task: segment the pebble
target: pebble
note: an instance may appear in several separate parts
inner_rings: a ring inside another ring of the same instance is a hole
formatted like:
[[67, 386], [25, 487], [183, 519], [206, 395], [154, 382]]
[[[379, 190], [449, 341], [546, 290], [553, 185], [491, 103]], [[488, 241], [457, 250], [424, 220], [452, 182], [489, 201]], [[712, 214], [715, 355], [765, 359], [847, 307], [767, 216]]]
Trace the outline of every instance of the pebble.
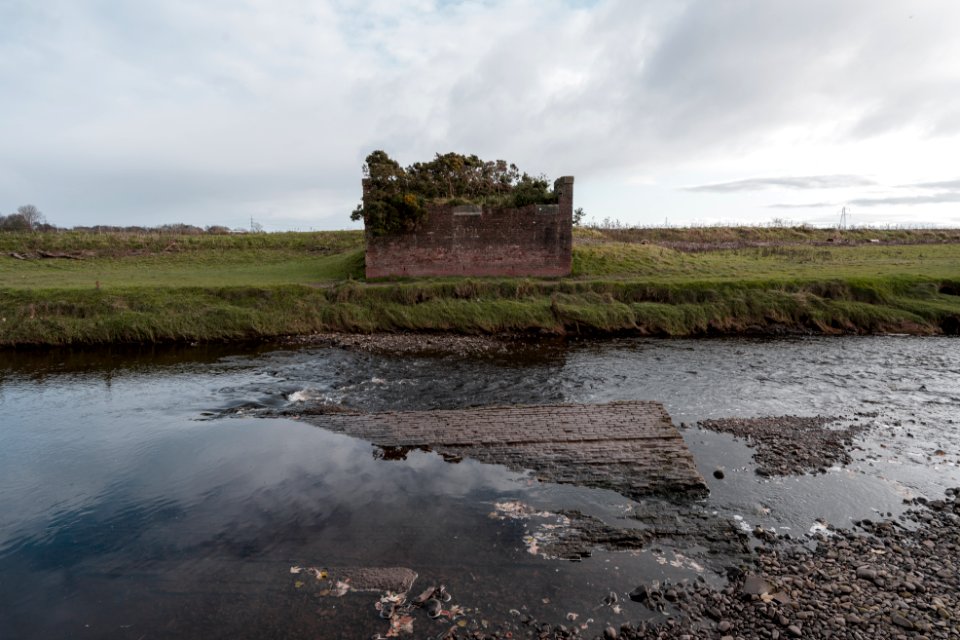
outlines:
[[857, 569], [856, 574], [857, 578], [865, 580], [875, 581], [877, 579], [878, 575], [876, 571], [868, 567], [861, 567]]
[[435, 618], [439, 616], [442, 609], [442, 605], [440, 601], [435, 598], [431, 598], [426, 601], [425, 608], [427, 613], [430, 618]]
[[911, 630], [915, 627], [912, 622], [899, 614], [895, 613], [891, 615], [891, 621], [896, 625], [905, 629]]

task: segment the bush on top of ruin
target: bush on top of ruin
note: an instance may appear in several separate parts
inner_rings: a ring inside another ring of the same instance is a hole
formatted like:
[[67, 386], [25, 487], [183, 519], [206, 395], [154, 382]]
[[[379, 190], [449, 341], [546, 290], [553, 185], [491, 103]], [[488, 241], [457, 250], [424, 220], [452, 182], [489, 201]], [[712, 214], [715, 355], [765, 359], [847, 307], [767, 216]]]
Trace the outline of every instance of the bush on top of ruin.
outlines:
[[535, 177], [520, 171], [516, 165], [503, 160], [485, 161], [476, 156], [453, 153], [438, 154], [430, 162], [417, 162], [405, 168], [380, 149], [367, 156], [362, 172], [366, 180], [364, 200], [351, 215], [351, 220], [363, 220], [366, 228], [376, 235], [413, 231], [426, 214], [426, 206], [431, 203], [456, 205], [475, 204], [499, 207], [520, 207], [532, 204], [549, 204], [558, 202], [547, 177], [543, 175]]

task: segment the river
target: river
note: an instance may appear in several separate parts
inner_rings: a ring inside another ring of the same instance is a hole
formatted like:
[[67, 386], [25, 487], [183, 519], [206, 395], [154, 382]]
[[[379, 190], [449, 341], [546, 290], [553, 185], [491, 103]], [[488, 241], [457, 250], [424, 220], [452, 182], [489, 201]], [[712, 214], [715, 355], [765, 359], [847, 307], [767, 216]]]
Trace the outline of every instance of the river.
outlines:
[[[581, 562], [546, 559], [527, 552], [525, 521], [490, 517], [499, 504], [523, 503], [537, 510], [577, 510], [622, 527], [640, 526], [628, 516], [648, 508], [609, 491], [537, 482], [530, 475], [466, 459], [453, 464], [428, 451], [412, 451], [403, 459], [386, 459], [374, 446], [280, 413], [333, 405], [367, 411], [450, 408], [498, 404], [656, 400], [663, 403], [682, 432], [712, 492], [703, 502], [669, 507], [706, 513], [745, 529], [759, 525], [802, 536], [821, 520], [843, 528], [855, 519], [900, 511], [907, 496], [941, 497], [945, 488], [960, 485], [960, 339], [888, 336], [839, 338], [675, 340], [633, 339], [531, 343], [504, 355], [464, 357], [440, 354], [402, 357], [333, 348], [245, 345], [2, 353], [0, 364], [0, 638], [365, 638], [387, 631], [368, 592], [322, 597], [290, 567], [393, 566], [420, 573], [415, 588], [444, 583], [472, 624], [495, 626], [520, 614], [557, 624], [574, 616], [597, 634], [606, 624], [650, 615], [622, 594], [653, 581], [703, 578], [721, 583], [728, 557], [665, 541], [642, 551], [598, 551]], [[755, 475], [751, 449], [733, 437], [699, 429], [696, 422], [707, 418], [825, 414], [870, 422], [871, 429], [857, 441], [851, 465], [822, 474], [772, 479]], [[433, 637], [447, 626], [419, 619], [413, 637]], [[619, 607], [601, 604], [610, 591], [621, 594]]]

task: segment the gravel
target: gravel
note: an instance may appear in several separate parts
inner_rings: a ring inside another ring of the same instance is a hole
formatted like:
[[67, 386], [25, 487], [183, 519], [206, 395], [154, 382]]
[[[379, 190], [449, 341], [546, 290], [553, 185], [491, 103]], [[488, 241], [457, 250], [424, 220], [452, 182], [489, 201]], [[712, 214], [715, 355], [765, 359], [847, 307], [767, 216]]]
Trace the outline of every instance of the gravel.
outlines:
[[782, 539], [761, 542], [751, 561], [728, 569], [729, 581], [723, 589], [713, 588], [699, 578], [691, 583], [639, 585], [629, 598], [661, 614], [651, 621], [622, 624], [619, 629], [546, 625], [530, 619], [489, 631], [477, 627], [473, 622], [437, 637], [491, 640], [495, 638], [617, 638], [621, 640], [719, 638], [778, 640], [791, 638], [871, 640], [875, 638], [960, 638], [960, 488], [949, 489], [944, 500], [928, 501], [919, 497], [899, 519], [858, 522], [852, 530], [829, 529], [812, 537], [813, 547]]
[[510, 337], [477, 336], [446, 334], [397, 333], [352, 334], [337, 333], [318, 333], [309, 335], [288, 337], [285, 342], [291, 344], [341, 348], [380, 354], [397, 355], [418, 355], [429, 354], [467, 356], [508, 354], [516, 348]]
[[702, 428], [717, 432], [727, 433], [747, 441], [749, 446], [757, 449], [753, 457], [757, 464], [756, 474], [766, 476], [782, 476], [803, 474], [809, 472], [824, 472], [831, 466], [848, 464], [852, 461], [848, 451], [856, 437], [870, 428], [869, 423], [832, 428], [827, 425], [838, 422], [839, 418], [819, 416], [813, 417], [782, 416], [754, 418], [733, 418], [705, 420], [698, 423]]

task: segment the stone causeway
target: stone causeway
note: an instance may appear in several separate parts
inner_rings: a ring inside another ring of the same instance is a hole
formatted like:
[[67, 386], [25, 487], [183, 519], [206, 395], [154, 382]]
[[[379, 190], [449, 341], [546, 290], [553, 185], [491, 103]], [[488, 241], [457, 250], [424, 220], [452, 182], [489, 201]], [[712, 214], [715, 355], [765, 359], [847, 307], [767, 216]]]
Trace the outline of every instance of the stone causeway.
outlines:
[[466, 409], [369, 413], [344, 413], [304, 416], [306, 420], [321, 427], [366, 440], [381, 448], [380, 454], [386, 458], [401, 458], [411, 449], [434, 450], [452, 462], [467, 457], [483, 462], [504, 465], [513, 470], [531, 470], [539, 480], [614, 490], [632, 499], [654, 495], [705, 494], [708, 488], [682, 438], [661, 403], [646, 401], [630, 401], [605, 404], [581, 404], [498, 406]]

